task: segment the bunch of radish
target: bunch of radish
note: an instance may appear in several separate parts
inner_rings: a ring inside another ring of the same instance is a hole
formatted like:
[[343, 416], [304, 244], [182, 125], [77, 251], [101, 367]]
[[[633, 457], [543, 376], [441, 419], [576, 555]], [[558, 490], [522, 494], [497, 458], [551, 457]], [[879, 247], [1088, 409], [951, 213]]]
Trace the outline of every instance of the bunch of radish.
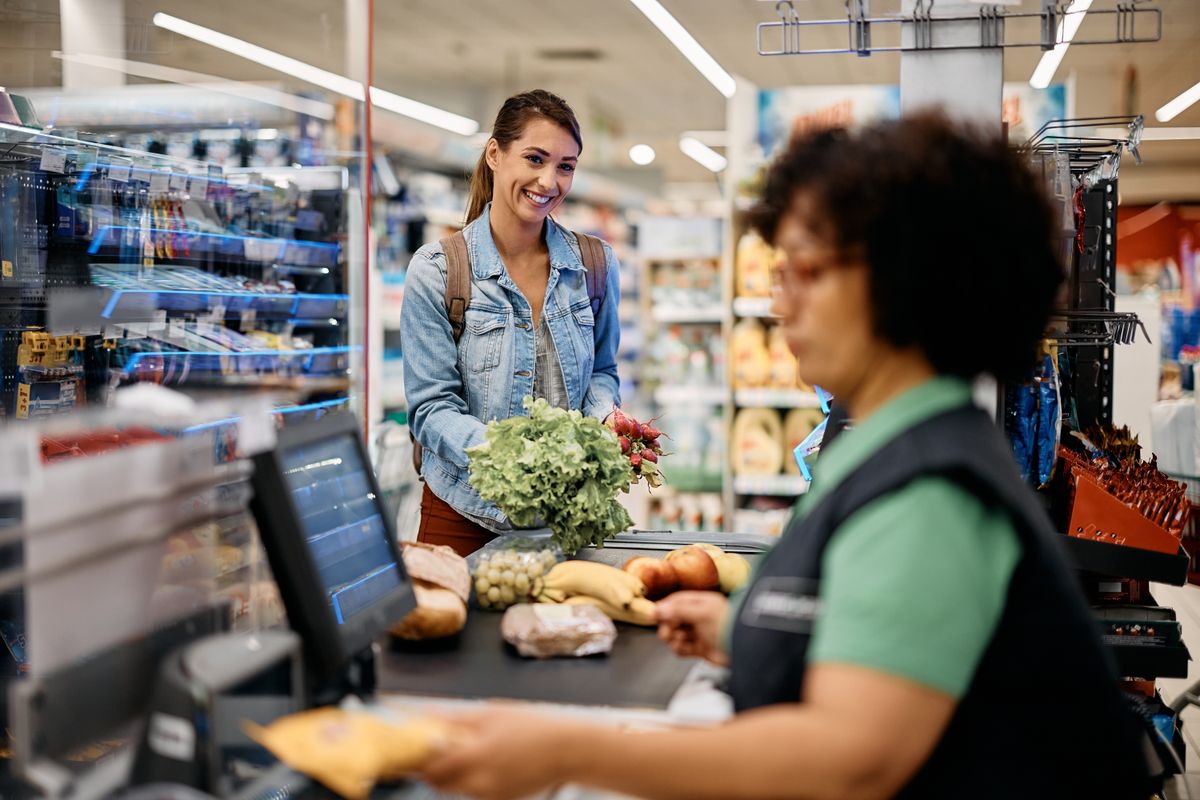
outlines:
[[643, 479], [652, 489], [662, 485], [663, 479], [657, 462], [663, 452], [658, 439], [665, 435], [654, 426], [655, 419], [642, 424], [617, 408], [607, 422], [617, 435], [622, 453], [629, 458], [634, 480]]

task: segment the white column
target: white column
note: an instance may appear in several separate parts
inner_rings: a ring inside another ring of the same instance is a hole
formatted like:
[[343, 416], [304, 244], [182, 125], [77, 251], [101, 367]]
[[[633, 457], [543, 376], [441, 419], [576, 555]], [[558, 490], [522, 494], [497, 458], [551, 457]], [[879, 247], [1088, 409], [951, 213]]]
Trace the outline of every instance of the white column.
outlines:
[[[935, 16], [977, 15], [981, 7], [978, 3], [949, 0], [939, 0], [934, 7], [933, 45], [960, 45], [969, 49], [920, 52], [906, 51], [901, 54], [901, 112], [906, 113], [932, 106], [939, 106], [953, 116], [999, 127], [1001, 123], [1003, 79], [1003, 48], [979, 49], [979, 22], [938, 23]], [[910, 46], [915, 40], [915, 25], [905, 24], [902, 36], [903, 45]], [[907, 16], [913, 14], [917, 0], [903, 0], [902, 13]]]
[[[61, 49], [64, 54], [98, 55], [115, 58], [126, 58], [124, 0], [59, 0], [62, 40]], [[121, 72], [63, 60], [63, 88], [68, 89], [84, 89], [123, 86], [126, 78]]]

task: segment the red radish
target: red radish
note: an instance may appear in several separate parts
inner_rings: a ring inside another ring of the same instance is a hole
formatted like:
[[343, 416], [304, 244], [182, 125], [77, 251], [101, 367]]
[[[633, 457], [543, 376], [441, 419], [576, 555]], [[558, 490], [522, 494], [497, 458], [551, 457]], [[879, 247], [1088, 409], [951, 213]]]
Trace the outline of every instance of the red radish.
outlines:
[[630, 420], [630, 425], [631, 429], [629, 434], [632, 438], [639, 439], [643, 439], [643, 427], [638, 423], [636, 421]]
[[645, 449], [640, 453], [641, 457], [647, 461], [654, 463], [657, 463], [658, 457], [652, 449]]
[[646, 423], [641, 426], [641, 431], [643, 438], [650, 442], [659, 438], [663, 434], [650, 423]]
[[638, 453], [635, 453], [630, 456], [630, 463], [635, 470], [641, 466], [643, 455]]
[[629, 438], [625, 436], [619, 436], [618, 439], [621, 449], [622, 454], [629, 454], [631, 447], [631, 443]]

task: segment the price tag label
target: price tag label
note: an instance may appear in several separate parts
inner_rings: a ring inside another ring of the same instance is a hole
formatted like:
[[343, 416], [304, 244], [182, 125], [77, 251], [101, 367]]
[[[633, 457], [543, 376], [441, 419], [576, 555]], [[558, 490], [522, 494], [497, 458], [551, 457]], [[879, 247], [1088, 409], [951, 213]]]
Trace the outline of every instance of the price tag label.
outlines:
[[190, 178], [188, 186], [188, 192], [193, 198], [200, 199], [205, 199], [207, 195], [208, 183], [208, 178], [204, 176], [194, 176]]
[[188, 184], [188, 175], [184, 173], [179, 173], [171, 172], [169, 179], [169, 188], [173, 191], [181, 191], [185, 190]]
[[127, 183], [130, 179], [132, 166], [133, 164], [132, 159], [120, 157], [114, 157], [108, 168], [108, 176], [110, 180], [116, 183]]
[[61, 174], [65, 173], [66, 161], [66, 150], [56, 147], [45, 147], [42, 152], [40, 167], [42, 171]]
[[170, 173], [156, 170], [150, 174], [149, 185], [149, 191], [152, 195], [166, 193], [170, 187]]
[[11, 278], [14, 274], [13, 262], [4, 259], [0, 264], [0, 274], [5, 278]]
[[214, 324], [224, 324], [226, 316], [226, 310], [225, 306], [218, 303], [211, 306], [210, 317]]
[[169, 320], [168, 325], [168, 339], [176, 341], [181, 341], [185, 339], [185, 335], [186, 328], [184, 320], [180, 318], [174, 318]]
[[149, 325], [147, 329], [151, 332], [160, 333], [167, 328], [167, 311], [164, 309], [155, 310], [154, 319]]

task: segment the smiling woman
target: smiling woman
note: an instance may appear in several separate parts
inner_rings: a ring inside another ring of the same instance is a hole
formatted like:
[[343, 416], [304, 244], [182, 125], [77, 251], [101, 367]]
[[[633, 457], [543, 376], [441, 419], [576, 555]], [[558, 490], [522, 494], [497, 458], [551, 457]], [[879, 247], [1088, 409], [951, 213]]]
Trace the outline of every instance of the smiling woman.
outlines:
[[526, 414], [521, 401], [528, 395], [602, 419], [619, 403], [616, 357], [619, 336], [617, 263], [609, 247], [596, 239], [563, 229], [551, 216], [569, 194], [583, 145], [578, 122], [568, 103], [548, 91], [534, 90], [509, 98], [501, 108], [475, 170], [463, 232], [417, 251], [409, 267], [401, 318], [406, 389], [413, 435], [422, 449], [421, 474], [425, 483], [418, 540], [451, 546], [464, 556], [513, 526], [499, 509], [482, 499], [468, 481], [467, 449], [483, 441], [486, 422]]

